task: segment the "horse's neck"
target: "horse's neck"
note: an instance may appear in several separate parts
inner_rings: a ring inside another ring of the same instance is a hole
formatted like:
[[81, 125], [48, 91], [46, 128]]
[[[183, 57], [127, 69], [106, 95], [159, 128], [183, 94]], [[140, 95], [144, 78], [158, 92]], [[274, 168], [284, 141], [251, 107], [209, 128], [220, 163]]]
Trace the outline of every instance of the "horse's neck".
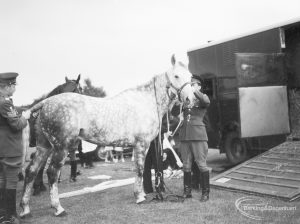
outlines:
[[58, 86], [49, 93], [47, 94], [45, 98], [48, 98], [52, 96], [57, 95], [63, 92], [61, 90], [63, 85], [60, 85]]
[[35, 99], [33, 103], [32, 103], [28, 106], [25, 107], [31, 108], [32, 107], [43, 100], [52, 96], [57, 95], [63, 92], [61, 92], [61, 86], [63, 85], [60, 85], [58, 86], [49, 93], [44, 95], [39, 98]]
[[151, 82], [153, 86], [153, 90], [157, 107], [158, 112], [160, 117], [161, 120], [163, 116], [169, 109], [171, 103], [172, 103], [167, 93], [167, 86], [168, 82], [166, 78], [166, 74], [164, 73], [165, 74], [158, 75], [154, 77], [151, 81]]

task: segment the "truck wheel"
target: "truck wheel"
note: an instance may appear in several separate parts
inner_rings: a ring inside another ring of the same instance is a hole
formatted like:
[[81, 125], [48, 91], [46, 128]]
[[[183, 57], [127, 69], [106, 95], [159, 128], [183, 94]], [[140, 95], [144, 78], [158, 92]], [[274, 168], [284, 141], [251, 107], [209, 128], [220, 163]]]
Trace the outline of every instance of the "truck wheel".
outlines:
[[231, 132], [226, 135], [225, 144], [224, 143], [225, 148], [226, 156], [230, 163], [235, 165], [244, 161], [248, 158], [248, 154], [246, 145], [244, 140], [239, 137], [238, 133], [234, 132]]
[[95, 156], [96, 160], [100, 161], [105, 160], [106, 153], [105, 148], [104, 146], [97, 146], [97, 148], [95, 150]]

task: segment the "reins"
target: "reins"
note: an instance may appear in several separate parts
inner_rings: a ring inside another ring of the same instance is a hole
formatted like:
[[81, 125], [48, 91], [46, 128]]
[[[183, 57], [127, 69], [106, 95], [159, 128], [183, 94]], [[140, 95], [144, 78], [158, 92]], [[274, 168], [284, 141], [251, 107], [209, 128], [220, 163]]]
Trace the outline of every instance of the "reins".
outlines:
[[[174, 131], [170, 134], [170, 137], [174, 137], [175, 134], [180, 126], [182, 122], [182, 120], [180, 120], [178, 124], [177, 125], [177, 126]], [[170, 126], [169, 117], [169, 113], [167, 110], [167, 132], [170, 132]], [[180, 114], [179, 112], [180, 116], [182, 112], [182, 105], [180, 105]]]
[[[155, 145], [156, 163], [156, 171], [158, 172], [155, 172], [155, 187], [157, 194], [156, 198], [163, 200], [163, 197], [161, 191], [161, 186], [160, 186], [163, 182], [163, 174], [160, 172], [162, 168], [161, 165], [162, 148], [161, 139], [161, 128], [162, 130], [160, 114], [159, 112], [158, 105], [156, 107], [158, 116], [159, 126], [158, 141], [155, 141], [154, 147]], [[157, 104], [157, 95], [156, 84], [156, 80], [154, 77], [154, 86], [155, 98]]]
[[[154, 145], [155, 149], [156, 158], [156, 162], [155, 183], [155, 188], [156, 192], [151, 200], [155, 200], [162, 201], [166, 200], [173, 201], [178, 201], [183, 202], [184, 200], [183, 196], [177, 195], [172, 192], [166, 185], [163, 179], [162, 155], [163, 149], [161, 141], [161, 132], [162, 128], [160, 116], [158, 106], [157, 107], [157, 111], [159, 122], [159, 126], [158, 141], [155, 139]], [[162, 189], [163, 187], [170, 193], [164, 197], [162, 193]], [[154, 80], [154, 88], [156, 103], [157, 101], [157, 92], [155, 82], [155, 77]], [[169, 119], [167, 123], [168, 127], [168, 132], [169, 130]], [[175, 200], [170, 199], [171, 197], [175, 198]], [[176, 129], [176, 131], [179, 126], [179, 124]], [[168, 113], [167, 115], [167, 120], [168, 118]], [[173, 136], [175, 133], [174, 131]]]

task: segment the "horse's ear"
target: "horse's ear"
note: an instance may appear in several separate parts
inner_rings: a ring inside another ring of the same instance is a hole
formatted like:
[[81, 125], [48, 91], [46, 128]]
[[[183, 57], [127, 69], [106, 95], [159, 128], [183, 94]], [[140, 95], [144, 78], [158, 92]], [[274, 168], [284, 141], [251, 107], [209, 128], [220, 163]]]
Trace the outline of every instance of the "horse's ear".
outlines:
[[65, 80], [67, 83], [69, 80], [66, 75]]
[[179, 51], [172, 55], [172, 60], [171, 58], [172, 64], [174, 67], [175, 63], [181, 62], [183, 64], [187, 66], [188, 66], [189, 62], [189, 59], [186, 51], [181, 51], [183, 50]]
[[171, 62], [173, 66], [175, 65], [176, 61], [175, 54], [173, 54], [171, 58]]
[[76, 82], [78, 84], [80, 80], [81, 76], [81, 74], [79, 74], [77, 79]]

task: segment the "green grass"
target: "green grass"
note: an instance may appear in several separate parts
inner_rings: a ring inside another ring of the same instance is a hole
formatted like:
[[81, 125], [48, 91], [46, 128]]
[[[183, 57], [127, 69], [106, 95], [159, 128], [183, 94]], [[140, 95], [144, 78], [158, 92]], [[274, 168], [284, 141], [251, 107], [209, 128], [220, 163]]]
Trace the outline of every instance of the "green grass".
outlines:
[[[225, 191], [226, 190], [211, 189], [210, 200], [205, 203], [199, 203], [200, 192], [193, 192], [193, 198], [182, 202], [160, 202], [154, 201], [139, 205], [136, 204], [133, 194], [133, 185], [125, 186], [63, 199], [59, 200], [68, 213], [67, 216], [59, 218], [53, 216], [54, 210], [50, 208], [50, 200], [47, 192], [37, 197], [31, 197], [31, 210], [33, 218], [25, 219], [23, 223], [49, 223], [54, 224], [73, 223], [77, 224], [90, 223], [156, 223], [182, 223], [186, 224], [193, 223], [205, 223], [209, 224], [222, 223], [290, 223], [300, 223], [300, 202], [284, 202], [276, 199], [264, 198], [271, 206], [297, 206], [296, 211], [274, 212], [263, 212], [262, 214], [264, 221], [256, 221], [242, 215], [235, 207], [235, 201], [240, 198], [247, 195], [242, 193]], [[87, 176], [98, 175], [103, 174], [110, 175], [115, 179], [123, 179], [135, 176], [133, 164], [127, 159], [126, 164], [119, 163], [106, 166], [102, 166], [103, 162], [94, 163], [99, 166], [93, 169], [81, 169], [82, 173], [78, 178], [77, 183], [69, 183], [70, 166], [66, 165], [63, 169], [62, 174], [63, 181], [59, 185], [59, 192], [61, 193], [80, 189], [87, 186], [94, 186], [102, 181], [87, 179]], [[182, 195], [182, 179], [166, 180], [166, 185], [176, 194]], [[18, 197], [20, 199], [21, 189], [20, 185]]]

